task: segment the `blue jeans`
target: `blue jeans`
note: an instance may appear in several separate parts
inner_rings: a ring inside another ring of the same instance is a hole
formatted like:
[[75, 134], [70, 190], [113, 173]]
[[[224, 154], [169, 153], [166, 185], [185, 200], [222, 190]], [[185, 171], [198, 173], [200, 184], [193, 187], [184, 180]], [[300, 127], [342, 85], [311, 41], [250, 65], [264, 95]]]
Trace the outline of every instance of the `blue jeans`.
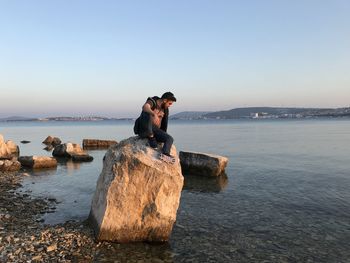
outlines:
[[158, 141], [156, 142], [160, 142], [164, 143], [163, 145], [162, 152], [163, 154], [170, 155], [170, 151], [174, 140], [173, 137], [164, 131], [158, 128], [159, 127], [152, 126], [153, 133], [155, 138]]
[[155, 138], [157, 142], [161, 142], [164, 143], [162, 151], [163, 153], [168, 155], [170, 154], [170, 150], [174, 140], [172, 136], [171, 136], [167, 133], [159, 128], [153, 125], [151, 119], [150, 114], [146, 112], [142, 112], [140, 116], [136, 121], [134, 126], [134, 130], [135, 134], [137, 134], [142, 138], [148, 138], [153, 135], [154, 135]]

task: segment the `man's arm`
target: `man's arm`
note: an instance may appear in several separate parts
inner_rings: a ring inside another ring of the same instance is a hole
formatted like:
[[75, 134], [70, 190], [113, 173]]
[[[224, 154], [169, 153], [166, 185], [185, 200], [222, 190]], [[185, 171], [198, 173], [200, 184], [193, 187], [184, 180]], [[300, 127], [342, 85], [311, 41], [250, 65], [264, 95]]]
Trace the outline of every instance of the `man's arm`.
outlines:
[[143, 105], [142, 110], [143, 111], [148, 113], [152, 116], [153, 116], [155, 115], [152, 109], [151, 108], [150, 102], [149, 104], [148, 101]]
[[160, 129], [161, 129], [166, 132], [167, 132], [168, 121], [169, 111], [170, 110], [166, 109], [164, 111], [164, 116], [163, 116]]

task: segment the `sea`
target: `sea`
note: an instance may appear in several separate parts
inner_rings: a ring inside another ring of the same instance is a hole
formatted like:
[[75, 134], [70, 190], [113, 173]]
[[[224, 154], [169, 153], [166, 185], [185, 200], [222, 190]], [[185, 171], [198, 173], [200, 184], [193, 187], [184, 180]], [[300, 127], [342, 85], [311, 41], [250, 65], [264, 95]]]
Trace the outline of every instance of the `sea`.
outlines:
[[[217, 178], [189, 175], [184, 175], [185, 181], [177, 214], [177, 219], [169, 242], [162, 244], [139, 243], [118, 245], [118, 253], [105, 251], [103, 257], [113, 262], [118, 259], [119, 252], [128, 255], [128, 262], [134, 262], [141, 259], [147, 262], [350, 262], [350, 119], [305, 119], [251, 120], [170, 120], [168, 132], [174, 137], [177, 151], [194, 151], [221, 155], [230, 158], [225, 174]], [[92, 163], [59, 163], [57, 169], [40, 171], [26, 171], [29, 176], [24, 177], [23, 185], [18, 191], [29, 193], [34, 197], [54, 198], [58, 200], [56, 212], [43, 215], [44, 224], [56, 224], [71, 220], [85, 220], [90, 212], [91, 199], [96, 187], [96, 182], [102, 170], [102, 159], [107, 150], [93, 150], [88, 153], [95, 158]], [[0, 132], [6, 140], [12, 140], [19, 145], [21, 155], [39, 155], [52, 156], [52, 152], [45, 151], [42, 142], [48, 135], [58, 136], [63, 142], [82, 143], [82, 139], [107, 139], [120, 141], [133, 135], [133, 121], [117, 121], [81, 122], [0, 122]], [[21, 140], [29, 140], [29, 144], [21, 144]]]

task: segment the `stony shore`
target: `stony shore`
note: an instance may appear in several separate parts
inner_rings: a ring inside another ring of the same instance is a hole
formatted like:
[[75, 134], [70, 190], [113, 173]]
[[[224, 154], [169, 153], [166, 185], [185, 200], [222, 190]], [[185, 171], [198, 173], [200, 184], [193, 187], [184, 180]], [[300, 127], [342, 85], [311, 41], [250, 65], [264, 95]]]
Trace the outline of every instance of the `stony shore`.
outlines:
[[[43, 224], [40, 219], [41, 215], [55, 210], [56, 199], [42, 199], [32, 198], [29, 194], [18, 191], [21, 186], [22, 175], [14, 173], [0, 173], [0, 262], [101, 262], [99, 261], [108, 262], [107, 254], [113, 254], [115, 257], [112, 262], [128, 262], [128, 255], [121, 253], [117, 253], [117, 249], [121, 245], [104, 242], [95, 242], [92, 230], [86, 222], [69, 222], [52, 226]], [[141, 255], [136, 262], [145, 262]]]

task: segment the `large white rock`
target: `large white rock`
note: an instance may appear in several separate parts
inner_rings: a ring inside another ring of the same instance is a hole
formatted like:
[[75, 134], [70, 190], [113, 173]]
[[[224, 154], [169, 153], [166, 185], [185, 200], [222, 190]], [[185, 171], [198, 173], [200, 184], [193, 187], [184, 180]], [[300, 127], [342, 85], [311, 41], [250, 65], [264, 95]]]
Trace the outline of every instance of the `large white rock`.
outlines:
[[158, 159], [159, 152], [147, 146], [147, 140], [143, 140], [136, 137], [132, 137], [122, 141], [118, 144], [110, 147], [105, 156], [102, 172], [99, 177], [93, 198], [90, 215], [90, 219], [93, 224], [97, 240], [104, 240], [120, 242], [149, 241], [167, 241], [171, 233], [173, 225], [176, 219], [176, 215], [179, 205], [181, 192], [183, 185], [183, 178], [180, 165], [177, 156], [175, 146], [172, 147], [171, 155], [176, 156], [176, 164], [168, 164]]

